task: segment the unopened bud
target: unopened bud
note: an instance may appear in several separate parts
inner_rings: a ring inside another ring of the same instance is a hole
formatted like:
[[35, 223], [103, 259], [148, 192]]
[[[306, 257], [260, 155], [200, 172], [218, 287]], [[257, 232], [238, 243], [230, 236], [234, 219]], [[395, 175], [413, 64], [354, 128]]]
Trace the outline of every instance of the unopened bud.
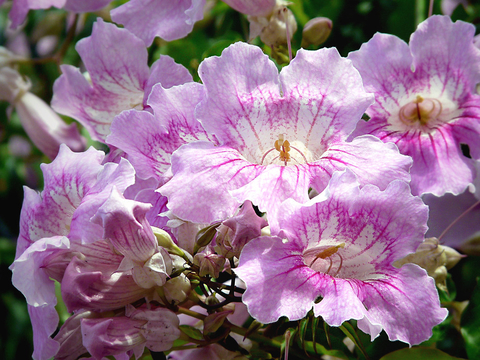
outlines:
[[177, 255], [181, 257], [185, 256], [184, 255], [184, 251], [176, 245], [173, 241], [171, 237], [165, 230], [152, 226], [152, 230], [157, 240], [158, 245], [167, 250], [169, 253]]
[[30, 87], [30, 83], [24, 80], [20, 74], [11, 68], [5, 67], [0, 69], [0, 100], [5, 100], [10, 102], [16, 111], [24, 129], [34, 144], [46, 155], [51, 159], [55, 158], [59, 150], [61, 144], [64, 143], [73, 151], [85, 151], [86, 140], [80, 134], [75, 124], [68, 125], [43, 100], [28, 91]]
[[444, 253], [446, 256], [446, 261], [445, 265], [447, 269], [451, 269], [453, 267], [459, 262], [461, 258], [465, 257], [465, 255], [463, 255], [458, 252], [454, 249], [444, 245], [440, 247], [443, 249]]
[[167, 281], [163, 287], [164, 294], [169, 303], [180, 304], [186, 300], [191, 290], [191, 284], [188, 278], [184, 274], [180, 274], [180, 275]]
[[225, 258], [211, 251], [204, 251], [196, 254], [193, 261], [195, 265], [200, 267], [199, 276], [205, 276], [209, 275], [215, 278], [219, 277], [219, 273], [224, 269], [225, 262]]
[[204, 329], [203, 331], [204, 335], [205, 335], [216, 332], [224, 323], [226, 318], [230, 315], [233, 314], [233, 310], [228, 310], [226, 311], [216, 312], [212, 314], [207, 316], [204, 320]]
[[[297, 29], [297, 24], [294, 15], [289, 9], [284, 6], [278, 6], [274, 11], [268, 21], [268, 24], [262, 30], [260, 36], [261, 41], [271, 47], [276, 47], [287, 43], [287, 40], [292, 38]], [[255, 21], [253, 17], [249, 17], [249, 21]], [[288, 37], [287, 34], [287, 29], [288, 31]]]
[[165, 230], [152, 226], [151, 227], [153, 232], [157, 240], [158, 245], [168, 250], [172, 248], [176, 247], [176, 245], [173, 241], [171, 237]]
[[215, 294], [208, 296], [205, 300], [205, 304], [212, 306], [219, 304], [221, 302], [216, 298]]
[[303, 30], [302, 37], [302, 42], [301, 47], [305, 48], [311, 45], [318, 46], [326, 41], [330, 35], [332, 30], [333, 24], [331, 20], [325, 17], [317, 17], [307, 22]]
[[462, 255], [447, 246], [438, 245], [438, 239], [434, 238], [428, 238], [418, 247], [416, 252], [408, 255], [402, 259], [396, 261], [393, 265], [398, 268], [407, 263], [414, 263], [425, 269], [427, 271], [428, 275], [434, 278], [437, 285], [440, 289], [446, 291], [447, 268], [453, 267], [462, 257]]
[[212, 241], [216, 234], [216, 228], [222, 223], [217, 223], [206, 227], [202, 229], [197, 233], [195, 242], [194, 253], [198, 252], [199, 249], [208, 245]]
[[459, 248], [460, 251], [468, 256], [480, 256], [480, 236], [477, 232], [476, 236], [473, 237], [468, 240], [462, 244]]
[[437, 268], [436, 268], [433, 274], [428, 274], [434, 278], [437, 286], [440, 290], [447, 292], [448, 290], [446, 283], [446, 281], [448, 274], [447, 269], [445, 266], [441, 266]]

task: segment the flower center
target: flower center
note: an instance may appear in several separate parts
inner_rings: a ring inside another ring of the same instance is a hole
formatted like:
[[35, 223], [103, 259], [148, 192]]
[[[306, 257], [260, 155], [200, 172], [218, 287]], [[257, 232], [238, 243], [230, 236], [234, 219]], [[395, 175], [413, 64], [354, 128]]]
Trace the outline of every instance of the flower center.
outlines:
[[439, 100], [430, 98], [424, 98], [419, 95], [418, 94], [415, 100], [403, 106], [400, 110], [399, 115], [400, 119], [404, 124], [409, 126], [416, 125], [426, 126], [430, 124], [436, 120], [442, 112], [442, 105]]
[[342, 255], [338, 251], [340, 249], [345, 247], [345, 243], [341, 243], [337, 245], [316, 247], [308, 249], [303, 253], [303, 257], [305, 264], [313, 270], [317, 272], [321, 272], [330, 275], [334, 277], [338, 275], [343, 265], [343, 259]]
[[266, 151], [262, 157], [260, 165], [267, 164], [272, 164], [277, 161], [281, 163], [282, 165], [287, 166], [289, 162], [293, 161], [299, 164], [307, 163], [307, 159], [305, 155], [298, 148], [291, 145], [289, 141], [284, 138], [284, 134], [279, 134], [278, 139], [274, 143], [274, 147]]

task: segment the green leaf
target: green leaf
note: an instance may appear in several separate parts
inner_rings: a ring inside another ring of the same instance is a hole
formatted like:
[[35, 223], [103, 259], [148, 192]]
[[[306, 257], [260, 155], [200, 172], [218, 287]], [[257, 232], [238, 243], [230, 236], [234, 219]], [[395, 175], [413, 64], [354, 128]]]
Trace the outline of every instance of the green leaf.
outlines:
[[307, 329], [309, 322], [309, 317], [307, 317], [300, 321], [298, 328], [298, 333], [300, 344], [303, 350], [306, 351], [305, 348], [305, 341], [307, 333]]
[[329, 350], [324, 346], [318, 343], [315, 344], [311, 341], [307, 341], [303, 343], [305, 344], [305, 349], [309, 354], [313, 355], [314, 354], [327, 355], [338, 358], [347, 360], [349, 359], [347, 355], [345, 355], [342, 351], [338, 350]]
[[368, 359], [368, 356], [364, 347], [354, 327], [348, 322], [344, 322], [339, 328], [345, 335], [353, 341], [355, 345], [360, 351], [363, 355], [364, 357]]
[[205, 340], [201, 331], [191, 326], [187, 325], [180, 325], [180, 329], [181, 331], [192, 339], [199, 340]]
[[448, 291], [444, 291], [438, 288], [439, 297], [441, 302], [451, 302], [455, 300], [456, 296], [456, 288], [451, 276], [449, 273], [446, 280], [447, 290]]
[[451, 356], [437, 349], [417, 347], [407, 348], [395, 351], [384, 356], [379, 360], [406, 360], [404, 359], [413, 360], [450, 360], [461, 359], [456, 357]]
[[475, 288], [471, 299], [467, 307], [464, 311], [462, 315], [461, 322], [461, 330], [463, 337], [465, 341], [467, 354], [470, 359], [480, 359], [480, 289], [479, 278], [477, 278], [477, 284]]
[[253, 348], [250, 350], [250, 354], [251, 358], [256, 359], [271, 359], [273, 358], [271, 354], [268, 352], [258, 348]]

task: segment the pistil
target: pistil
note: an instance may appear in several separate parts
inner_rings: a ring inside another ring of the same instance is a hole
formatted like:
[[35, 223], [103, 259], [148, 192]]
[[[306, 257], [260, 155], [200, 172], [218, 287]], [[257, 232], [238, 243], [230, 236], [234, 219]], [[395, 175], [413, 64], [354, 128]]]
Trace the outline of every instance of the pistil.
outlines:
[[403, 106], [400, 110], [399, 115], [400, 119], [404, 124], [408, 125], [412, 125], [419, 124], [422, 126], [431, 125], [432, 121], [434, 122], [442, 112], [442, 105], [439, 100], [430, 98], [424, 98], [418, 94], [415, 100]]

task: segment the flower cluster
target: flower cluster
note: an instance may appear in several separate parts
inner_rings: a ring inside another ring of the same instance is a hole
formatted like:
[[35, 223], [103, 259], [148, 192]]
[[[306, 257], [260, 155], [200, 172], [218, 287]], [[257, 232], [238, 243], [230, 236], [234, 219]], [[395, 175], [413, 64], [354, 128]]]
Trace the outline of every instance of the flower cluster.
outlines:
[[[480, 98], [475, 89], [480, 80], [480, 50], [473, 45], [474, 26], [442, 16], [432, 16], [418, 26], [408, 45], [393, 35], [379, 34], [344, 59], [335, 48], [300, 50], [282, 70], [257, 46], [240, 41], [226, 48], [221, 55], [205, 58], [198, 67], [198, 83], [186, 69], [164, 54], [149, 67], [147, 48], [157, 36], [169, 41], [186, 35], [203, 16], [205, 0], [132, 0], [111, 11], [111, 19], [125, 28], [97, 19], [90, 35], [75, 46], [88, 74], [65, 64], [53, 88], [52, 109], [81, 123], [91, 137], [110, 149], [107, 154], [93, 148], [83, 151], [84, 143], [77, 132], [53, 138], [43, 151], [55, 160], [42, 166], [45, 187], [41, 193], [25, 187], [16, 257], [11, 267], [13, 284], [25, 295], [33, 328], [36, 360], [91, 358], [139, 359], [145, 352], [167, 352], [170, 359], [231, 359], [247, 355], [268, 333], [262, 325], [321, 317], [327, 326], [338, 327], [351, 319], [374, 340], [383, 330], [390, 339], [416, 346], [431, 337], [433, 328], [445, 319], [449, 311], [441, 306], [431, 269], [424, 269], [413, 254], [424, 245], [429, 210], [420, 197], [463, 193], [476, 179], [476, 162], [480, 157]], [[228, 0], [227, 5], [249, 16], [251, 38], [258, 36], [272, 50], [289, 43], [297, 26], [287, 2]], [[14, 27], [22, 23], [28, 10], [53, 6], [76, 12], [93, 11], [108, 5], [110, 1], [46, 1], [36, 4], [14, 0], [10, 14]], [[10, 85], [9, 101], [19, 110], [26, 95]], [[71, 316], [60, 325], [56, 306], [62, 300]], [[320, 20], [310, 26], [326, 26], [330, 32], [331, 23]], [[248, 330], [242, 326], [249, 317], [256, 320]], [[469, 145], [469, 157], [462, 153], [461, 144]]]

